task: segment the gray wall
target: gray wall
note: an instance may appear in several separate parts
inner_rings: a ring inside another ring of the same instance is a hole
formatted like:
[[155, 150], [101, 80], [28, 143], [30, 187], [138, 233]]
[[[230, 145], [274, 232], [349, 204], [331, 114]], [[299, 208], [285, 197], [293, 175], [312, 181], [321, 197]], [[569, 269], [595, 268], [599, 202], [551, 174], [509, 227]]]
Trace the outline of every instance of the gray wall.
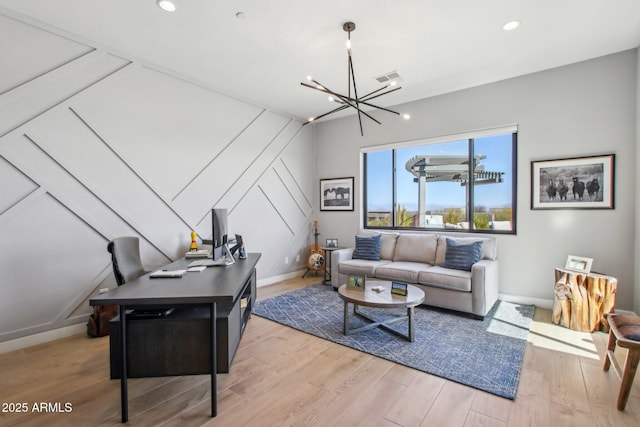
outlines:
[[[112, 237], [131, 234], [141, 239], [142, 259], [148, 269], [179, 257], [188, 249], [192, 228], [205, 238], [211, 236], [210, 209], [214, 207], [229, 208], [229, 231], [241, 233], [250, 252], [262, 252], [257, 275], [263, 281], [303, 269], [317, 190], [313, 154], [313, 130], [283, 115], [237, 100], [78, 41], [43, 30], [0, 14], [0, 39], [12, 41], [0, 47], [0, 183], [0, 269], [2, 273], [0, 307], [0, 342], [86, 321], [89, 308], [87, 301], [99, 288], [115, 286], [106, 245]], [[296, 254], [302, 254], [300, 262], [295, 264]]]
[[[553, 267], [564, 265], [568, 254], [594, 258], [593, 270], [611, 274], [619, 279], [617, 307], [632, 310], [634, 301], [636, 204], [634, 197], [636, 192], [637, 94], [638, 68], [637, 49], [585, 62], [502, 81], [398, 106], [397, 110], [412, 113], [411, 121], [405, 121], [384, 113], [376, 114], [383, 124], [365, 121], [365, 137], [360, 137], [356, 117], [349, 117], [317, 124], [316, 136], [319, 178], [354, 176], [356, 180], [355, 212], [320, 212], [318, 218], [325, 234], [337, 237], [342, 244], [353, 245], [354, 236], [361, 224], [361, 148], [384, 144], [460, 133], [515, 124], [519, 126], [517, 190], [517, 235], [498, 236], [501, 267], [500, 293], [547, 305], [553, 296]], [[535, 160], [606, 154], [616, 154], [615, 210], [565, 210], [543, 211], [530, 209], [530, 161]], [[410, 82], [405, 83], [406, 90], [410, 90]]]

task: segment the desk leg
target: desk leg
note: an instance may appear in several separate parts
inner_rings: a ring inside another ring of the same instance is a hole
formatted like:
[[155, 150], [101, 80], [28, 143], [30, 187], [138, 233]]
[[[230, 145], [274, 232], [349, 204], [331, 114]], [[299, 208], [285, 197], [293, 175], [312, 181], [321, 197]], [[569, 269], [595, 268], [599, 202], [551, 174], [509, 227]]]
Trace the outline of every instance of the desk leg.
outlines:
[[128, 401], [127, 378], [128, 374], [127, 369], [127, 353], [126, 346], [127, 348], [126, 319], [126, 306], [120, 304], [119, 308], [120, 322], [120, 336], [121, 344], [120, 342], [121, 354], [121, 370], [120, 374], [121, 378], [121, 415], [122, 423], [126, 423], [128, 420]]
[[217, 363], [216, 354], [217, 348], [216, 323], [216, 304], [215, 302], [210, 305], [211, 327], [211, 354], [210, 358], [211, 368], [211, 416], [216, 418], [217, 414]]

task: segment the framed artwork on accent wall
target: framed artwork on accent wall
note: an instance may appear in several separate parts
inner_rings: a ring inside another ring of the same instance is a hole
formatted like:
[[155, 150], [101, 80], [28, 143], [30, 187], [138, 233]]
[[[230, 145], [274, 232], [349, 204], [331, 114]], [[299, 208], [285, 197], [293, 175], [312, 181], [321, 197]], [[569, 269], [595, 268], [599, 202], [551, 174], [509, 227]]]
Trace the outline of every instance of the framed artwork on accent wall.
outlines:
[[354, 177], [346, 177], [344, 178], [322, 179], [320, 181], [320, 211], [354, 211]]
[[535, 161], [531, 161], [531, 209], [614, 209], [614, 198], [615, 154], [606, 155]]

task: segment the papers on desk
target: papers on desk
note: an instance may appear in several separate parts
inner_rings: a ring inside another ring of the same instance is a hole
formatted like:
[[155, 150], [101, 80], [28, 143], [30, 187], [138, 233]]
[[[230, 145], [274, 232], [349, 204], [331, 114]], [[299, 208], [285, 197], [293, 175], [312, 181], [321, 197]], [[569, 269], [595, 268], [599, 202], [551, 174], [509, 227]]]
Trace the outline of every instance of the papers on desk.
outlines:
[[193, 266], [188, 268], [187, 271], [190, 272], [201, 272], [207, 268], [207, 267], [203, 265], [201, 266]]
[[186, 275], [187, 270], [183, 269], [179, 270], [158, 270], [151, 273], [150, 277], [153, 278], [177, 278], [182, 277], [185, 273]]
[[202, 249], [202, 250], [193, 251], [189, 251], [185, 253], [185, 258], [189, 259], [190, 258], [205, 258], [209, 257], [210, 253], [210, 251], [206, 249]]
[[231, 262], [226, 258], [220, 258], [222, 259], [215, 260], [211, 259], [201, 260], [192, 261], [188, 266], [189, 268], [194, 267], [205, 266], [203, 267], [221, 266], [225, 266], [233, 264], [233, 262]]

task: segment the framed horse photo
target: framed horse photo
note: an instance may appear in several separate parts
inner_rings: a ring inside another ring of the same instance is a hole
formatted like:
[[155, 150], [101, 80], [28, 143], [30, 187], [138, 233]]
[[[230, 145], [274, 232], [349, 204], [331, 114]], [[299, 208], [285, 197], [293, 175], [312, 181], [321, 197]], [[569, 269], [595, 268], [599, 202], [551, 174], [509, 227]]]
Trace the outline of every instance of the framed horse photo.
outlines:
[[344, 178], [322, 179], [320, 181], [320, 211], [354, 211], [354, 177], [346, 177]]
[[536, 161], [531, 161], [531, 209], [614, 209], [614, 196], [615, 154], [607, 155]]

